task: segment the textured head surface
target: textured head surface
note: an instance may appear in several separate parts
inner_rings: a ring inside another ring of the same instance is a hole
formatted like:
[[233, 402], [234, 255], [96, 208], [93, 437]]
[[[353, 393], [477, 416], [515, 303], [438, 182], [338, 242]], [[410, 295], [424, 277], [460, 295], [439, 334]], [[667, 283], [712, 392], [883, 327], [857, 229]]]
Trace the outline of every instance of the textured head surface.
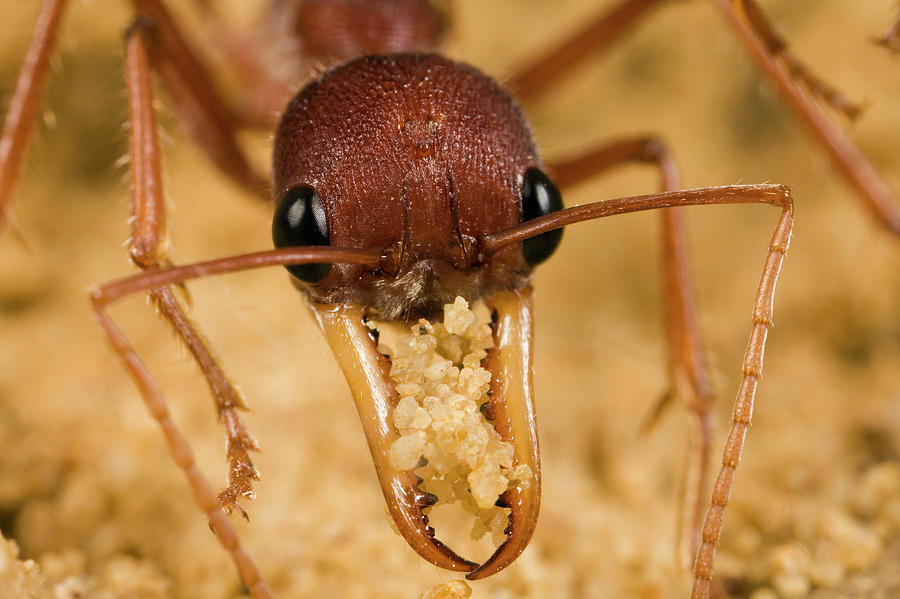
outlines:
[[348, 301], [369, 304], [385, 316], [426, 312], [461, 294], [471, 300], [496, 289], [520, 286], [530, 273], [518, 247], [507, 248], [479, 263], [471, 244], [478, 235], [502, 230], [520, 223], [522, 178], [525, 170], [540, 163], [530, 131], [515, 101], [493, 80], [471, 67], [434, 55], [402, 54], [363, 57], [330, 71], [304, 89], [289, 103], [276, 134], [273, 173], [277, 197], [292, 187], [305, 184], [315, 189], [325, 204], [331, 245], [390, 249], [400, 252], [400, 270], [389, 277], [375, 277], [358, 267], [339, 265], [310, 292], [317, 301]]

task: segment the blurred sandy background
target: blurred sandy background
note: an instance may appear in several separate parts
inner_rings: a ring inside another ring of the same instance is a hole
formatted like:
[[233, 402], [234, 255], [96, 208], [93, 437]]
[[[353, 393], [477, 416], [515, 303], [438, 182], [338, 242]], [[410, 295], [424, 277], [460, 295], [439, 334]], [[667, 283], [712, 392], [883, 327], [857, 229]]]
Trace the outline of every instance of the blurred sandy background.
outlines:
[[[624, 134], [655, 132], [671, 143], [688, 187], [769, 181], [792, 184], [797, 206], [795, 235], [776, 298], [776, 315], [755, 415], [717, 563], [725, 586], [735, 598], [900, 596], [900, 243], [876, 225], [797, 123], [759, 78], [710, 2], [668, 2], [624, 41], [526, 108], [548, 158]], [[0, 528], [47, 577], [38, 597], [237, 597], [242, 591], [233, 568], [210, 533], [131, 383], [105, 346], [87, 305], [89, 286], [133, 272], [122, 245], [128, 234], [126, 168], [114, 165], [126, 148], [121, 32], [130, 19], [124, 2], [75, 2], [68, 16], [47, 106], [15, 204], [15, 221], [26, 247], [5, 229], [0, 244]], [[544, 469], [544, 502], [535, 540], [516, 565], [474, 587], [473, 597], [686, 597], [689, 584], [672, 562], [677, 490], [686, 439], [685, 414], [673, 409], [648, 436], [637, 431], [666, 385], [659, 308], [657, 217], [645, 213], [568, 229], [558, 253], [537, 272], [536, 385]], [[246, 420], [264, 448], [255, 461], [262, 473], [249, 524], [235, 523], [278, 597], [414, 597], [451, 575], [422, 561], [391, 530], [347, 388], [325, 344], [283, 269], [275, 268], [192, 283], [193, 313], [254, 409]], [[900, 189], [900, 61], [869, 42], [896, 16], [896, 1], [771, 0], [761, 3], [803, 60], [868, 109], [851, 133], [895, 191]], [[749, 328], [750, 307], [777, 210], [746, 206], [691, 209], [689, 221], [704, 331], [719, 397], [715, 460], [719, 455]], [[270, 247], [268, 210], [231, 188], [165, 117], [165, 166], [174, 259], [185, 262]], [[455, 0], [456, 33], [448, 52], [502, 78], [595, 10], [578, 0]], [[138, 296], [114, 308], [115, 315], [158, 377], [206, 472], [216, 486], [224, 480], [223, 444], [203, 381], [165, 327]], [[0, 40], [0, 97], [9, 97], [38, 3], [0, 0], [5, 25]], [[567, 205], [654, 190], [657, 175], [649, 167], [631, 167], [568, 194]], [[227, 13], [235, 23], [250, 22], [260, 2], [233, 2]], [[262, 166], [269, 160], [267, 136], [247, 138]], [[812, 565], [839, 564], [823, 574]]]

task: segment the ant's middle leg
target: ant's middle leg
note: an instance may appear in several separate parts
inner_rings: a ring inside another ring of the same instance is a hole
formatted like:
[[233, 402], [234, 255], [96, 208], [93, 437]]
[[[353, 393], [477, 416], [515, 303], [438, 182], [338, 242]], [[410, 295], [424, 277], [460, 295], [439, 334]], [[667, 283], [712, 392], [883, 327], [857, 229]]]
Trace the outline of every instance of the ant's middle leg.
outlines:
[[[228, 379], [203, 337], [188, 317], [170, 285], [148, 289], [149, 296], [162, 315], [168, 320], [196, 360], [212, 392], [218, 415], [224, 426], [229, 467], [229, 485], [217, 498], [198, 469], [188, 443], [171, 419], [165, 402], [140, 359], [123, 334], [105, 312], [102, 297], [94, 298], [95, 312], [103, 330], [127, 371], [138, 387], [148, 409], [160, 425], [174, 459], [188, 479], [197, 503], [208, 517], [210, 525], [223, 547], [228, 550], [244, 582], [257, 599], [271, 596], [254, 563], [242, 548], [235, 532], [220, 508], [242, 510], [236, 501], [239, 496], [252, 496], [251, 482], [257, 478], [256, 470], [249, 458], [248, 452], [257, 449], [256, 443], [238, 415], [238, 410], [246, 408], [244, 399]], [[170, 266], [165, 250], [165, 215], [156, 118], [153, 102], [147, 47], [152, 25], [139, 18], [127, 33], [126, 66], [130, 131], [130, 171], [133, 219], [129, 253], [132, 261], [144, 271], [155, 272]]]
[[252, 166], [237, 141], [236, 132], [240, 125], [239, 120], [216, 92], [211, 78], [197, 55], [188, 45], [184, 36], [178, 29], [172, 16], [160, 0], [131, 0], [140, 19], [144, 22], [144, 44], [150, 60], [150, 65], [159, 75], [173, 100], [172, 104], [175, 114], [192, 139], [220, 170], [226, 176], [242, 187], [265, 200], [269, 199], [269, 181]]
[[853, 121], [863, 113], [862, 105], [851, 101], [837, 89], [816, 75], [811, 70], [789, 51], [787, 42], [773, 27], [755, 0], [729, 0], [733, 10], [754, 32], [765, 47], [771, 58], [782, 63], [795, 81], [804, 86], [812, 96], [818, 98]]
[[[848, 100], [835, 88], [816, 75], [788, 51], [786, 41], [778, 35], [754, 0], [713, 0], [753, 60], [778, 90], [788, 104], [821, 145], [876, 219], [893, 234], [900, 235], [900, 206], [896, 196], [870, 162], [850, 138], [803, 90], [852, 119], [861, 112], [858, 105]], [[623, 0], [618, 6], [591, 19], [586, 26], [512, 76], [508, 82], [510, 88], [522, 98], [527, 99], [551, 88], [554, 81], [569, 74], [578, 63], [608, 46], [659, 5], [664, 0]], [[900, 46], [900, 19], [881, 36], [881, 43], [889, 47]]]
[[[753, 0], [714, 0], [717, 5], [754, 61], [773, 83], [786, 102], [827, 152], [842, 175], [854, 189], [878, 222], [895, 235], [900, 235], [900, 205], [897, 198], [884, 180], [848, 135], [815, 103], [804, 92], [800, 84], [812, 94], [851, 117], [855, 114], [852, 105], [832, 88], [813, 75], [791, 55], [787, 53], [785, 43], [775, 32]], [[891, 35], [890, 29], [885, 36]]]

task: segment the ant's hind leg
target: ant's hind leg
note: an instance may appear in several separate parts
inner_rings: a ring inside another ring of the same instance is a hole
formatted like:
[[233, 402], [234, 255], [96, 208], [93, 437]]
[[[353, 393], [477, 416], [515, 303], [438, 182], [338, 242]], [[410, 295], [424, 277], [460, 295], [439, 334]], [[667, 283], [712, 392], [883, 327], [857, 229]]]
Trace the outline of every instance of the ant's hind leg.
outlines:
[[[197, 466], [188, 443], [171, 418], [165, 400], [128, 340], [106, 312], [103, 296], [94, 298], [95, 313], [105, 334], [129, 375], [137, 386], [148, 410], [161, 427], [172, 455], [190, 483], [196, 502], [206, 515], [219, 542], [230, 554], [244, 583], [256, 598], [269, 598], [270, 594], [255, 565], [242, 548], [236, 533], [221, 508], [242, 510], [235, 500], [240, 496], [252, 496], [251, 483], [258, 475], [247, 453], [256, 448], [256, 443], [236, 412], [245, 407], [244, 400], [226, 376], [202, 336], [187, 316], [171, 286], [149, 289], [149, 296], [160, 312], [170, 323], [196, 360], [210, 387], [218, 415], [224, 426], [229, 467], [229, 485], [217, 498]], [[169, 264], [164, 251], [165, 219], [157, 128], [150, 78], [147, 23], [139, 18], [128, 31], [126, 53], [126, 73], [128, 94], [130, 133], [130, 167], [133, 222], [129, 251], [132, 261], [144, 271], [157, 271]]]
[[49, 69], [50, 58], [58, 36], [59, 25], [66, 5], [66, 0], [45, 0], [41, 7], [28, 49], [16, 82], [16, 86], [7, 111], [0, 140], [0, 224], [4, 221], [24, 159], [30, 135], [34, 127], [34, 123]]
[[[664, 408], [675, 399], [683, 400], [692, 417], [688, 460], [684, 472], [676, 551], [679, 564], [687, 571], [697, 548], [703, 492], [709, 460], [711, 437], [711, 409], [712, 393], [705, 365], [698, 323], [695, 296], [681, 208], [668, 208], [660, 211], [662, 219], [662, 263], [664, 310], [670, 387], [648, 420], [648, 425], [653, 423]], [[680, 187], [677, 165], [662, 140], [649, 136], [618, 140], [574, 158], [548, 166], [558, 184], [564, 188], [618, 166], [632, 162], [643, 162], [658, 166], [662, 191], [672, 191]]]

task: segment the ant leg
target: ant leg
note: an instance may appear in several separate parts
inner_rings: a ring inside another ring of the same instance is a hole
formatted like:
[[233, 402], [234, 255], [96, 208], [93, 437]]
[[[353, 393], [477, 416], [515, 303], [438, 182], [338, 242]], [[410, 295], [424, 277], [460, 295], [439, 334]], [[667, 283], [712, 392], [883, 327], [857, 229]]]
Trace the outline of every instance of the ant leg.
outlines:
[[505, 84], [521, 99], [527, 99], [547, 89], [552, 89], [553, 83], [566, 74], [580, 61], [590, 55], [606, 48], [663, 0], [625, 0], [610, 11], [599, 14], [580, 30], [515, 73]]
[[[129, 251], [132, 261], [144, 271], [170, 266], [163, 247], [165, 232], [165, 210], [162, 189], [156, 120], [149, 74], [149, 64], [146, 48], [147, 22], [138, 19], [129, 31], [126, 56], [131, 132], [130, 142], [133, 222]], [[235, 500], [242, 496], [253, 498], [252, 482], [258, 475], [246, 452], [257, 449], [256, 443], [236, 412], [246, 408], [245, 400], [226, 376], [202, 336], [188, 317], [169, 287], [149, 290], [151, 297], [185, 343], [203, 372], [214, 398], [218, 415], [226, 430], [226, 444], [229, 467], [228, 487], [218, 497], [226, 511], [236, 509], [247, 516]]]
[[760, 22], [765, 23], [758, 8], [747, 0], [715, 0], [730, 25], [757, 65], [773, 82], [786, 101], [825, 149], [844, 177], [856, 191], [877, 220], [895, 235], [900, 235], [900, 208], [896, 197], [868, 160], [843, 130], [838, 126], [805, 94], [792, 77], [793, 73], [788, 62], [784, 68], [775, 60], [785, 55], [771, 52], [771, 29], [766, 25], [761, 27]]
[[[692, 417], [687, 462], [683, 476], [676, 553], [679, 564], [687, 571], [697, 549], [700, 517], [711, 443], [711, 414], [712, 392], [703, 356], [702, 342], [697, 321], [697, 309], [688, 253], [682, 208], [661, 209], [663, 245], [662, 263], [665, 329], [668, 352], [669, 388], [648, 420], [645, 428], [651, 426], [672, 400], [683, 397]], [[617, 166], [632, 162], [643, 162], [657, 166], [660, 172], [662, 191], [673, 191], [681, 187], [677, 166], [665, 144], [654, 136], [618, 140], [575, 158], [547, 166], [563, 189]]]
[[219, 542], [233, 559], [243, 584], [249, 589], [253, 599], [271, 599], [271, 594], [253, 561], [242, 547], [237, 533], [223, 512], [209, 483], [200, 471], [188, 442], [172, 419], [165, 400], [145, 366], [123, 333], [105, 311], [104, 297], [98, 295], [93, 296], [95, 315], [105, 335], [129, 375], [135, 383], [149, 412], [159, 425], [165, 437], [169, 451], [179, 468], [184, 472], [192, 491], [195, 502], [206, 515], [210, 526]]
[[24, 61], [18, 76], [15, 88], [6, 116], [0, 141], [0, 223], [2, 223], [13, 194], [14, 188], [19, 175], [49, 69], [50, 56], [58, 36], [59, 25], [66, 4], [66, 0], [45, 0], [41, 8]]
[[812, 96], [821, 100], [851, 120], [857, 119], [864, 111], [860, 105], [849, 100], [841, 92], [813, 73], [796, 57], [789, 52], [787, 42], [775, 30], [755, 0], [728, 0], [732, 6], [732, 10], [751, 28], [765, 47], [772, 60], [780, 61], [794, 80], [804, 86]]
[[880, 37], [875, 40], [877, 44], [885, 47], [895, 53], [900, 53], [900, 15], [899, 15], [894, 21], [885, 31]]
[[189, 47], [170, 14], [160, 0], [131, 0], [139, 17], [146, 19], [144, 44], [151, 66], [159, 75], [173, 99], [172, 105], [177, 117], [194, 141], [222, 172], [234, 182], [263, 199], [268, 200], [269, 183], [267, 178], [256, 171], [238, 145], [235, 135], [239, 122], [217, 94], [211, 78], [195, 52]]
[[669, 353], [670, 388], [660, 401], [656, 412], [647, 423], [651, 425], [665, 405], [689, 389], [686, 402], [690, 420], [689, 443], [682, 480], [681, 501], [676, 539], [676, 560], [685, 571], [689, 568], [699, 543], [699, 528], [709, 465], [713, 428], [711, 407], [714, 398], [706, 367], [702, 341], [697, 320], [697, 310], [682, 208], [662, 210], [663, 228], [663, 275], [664, 315]]
[[516, 243], [544, 232], [583, 221], [624, 213], [677, 206], [746, 203], [763, 203], [781, 207], [782, 213], [769, 244], [762, 276], [757, 290], [752, 313], [752, 329], [742, 364], [742, 378], [734, 404], [731, 427], [724, 448], [721, 468], [714, 483], [709, 508], [701, 529], [701, 540], [694, 563], [694, 582], [691, 599], [708, 599], [713, 585], [713, 563], [724, 520], [724, 511], [730, 499], [735, 473], [740, 461], [747, 431], [750, 426], [757, 385], [761, 376], [766, 339], [773, 322], [775, 288], [782, 263], [790, 242], [793, 224], [793, 203], [788, 188], [776, 184], [711, 188], [662, 193], [603, 201], [567, 208], [529, 221], [505, 231], [480, 237], [482, 250], [491, 253], [510, 243]]
[[187, 440], [172, 419], [166, 402], [149, 372], [123, 333], [105, 311], [107, 301], [99, 292], [92, 296], [95, 315], [107, 339], [118, 356], [123, 366], [138, 388], [147, 409], [159, 425], [165, 437], [169, 451], [179, 468], [184, 472], [193, 493], [195, 502], [207, 516], [210, 527], [221, 545], [230, 555], [244, 584], [249, 589], [253, 599], [270, 599], [271, 595], [254, 562], [242, 547], [238, 535], [223, 512], [209, 483], [197, 466], [193, 453]]
[[[254, 597], [270, 597], [251, 558], [243, 551], [235, 532], [225, 518], [220, 506], [227, 512], [233, 507], [243, 512], [235, 500], [240, 496], [252, 497], [251, 481], [258, 475], [248, 455], [248, 451], [257, 449], [256, 443], [237, 414], [237, 410], [246, 408], [244, 400], [225, 375], [202, 336], [187, 316], [170, 286], [149, 289], [148, 295], [190, 350], [209, 384], [220, 420], [224, 423], [229, 467], [229, 485], [216, 499], [195, 463], [188, 444], [171, 420], [164, 400], [131, 346], [95, 298], [95, 311], [102, 328], [140, 391], [151, 414], [160, 424], [174, 459], [185, 474], [193, 490], [196, 502], [208, 517], [211, 527], [222, 545], [231, 555], [245, 584], [254, 592]], [[133, 219], [129, 253], [132, 261], [144, 271], [156, 271], [169, 265], [163, 245], [165, 217], [156, 123], [147, 50], [148, 23], [139, 19], [128, 30], [126, 46], [126, 75], [129, 105], [131, 190]]]
[[235, 115], [241, 126], [263, 128], [270, 132], [274, 129], [284, 108], [300, 88], [306, 79], [318, 70], [319, 64], [296, 67], [301, 58], [300, 48], [295, 36], [294, 26], [297, 18], [297, 2], [271, 1], [258, 25], [250, 31], [236, 31], [207, 0], [194, 0], [194, 4], [203, 16], [203, 23], [214, 51], [231, 69], [237, 77], [243, 89], [253, 90], [253, 94], [241, 94], [235, 109]]
[[[845, 132], [828, 118], [817, 105], [810, 100], [794, 80], [799, 79], [810, 92], [850, 117], [859, 112], [859, 108], [844, 98], [838, 91], [810, 73], [803, 65], [787, 52], [785, 43], [773, 30], [753, 0], [714, 0], [758, 66], [771, 78], [788, 103], [824, 147], [844, 177], [856, 191], [879, 222], [894, 234], [900, 235], [900, 211], [896, 197], [868, 160], [850, 139]], [[664, 0], [623, 0], [621, 4], [591, 21], [580, 31], [512, 76], [507, 84], [520, 98], [527, 99], [543, 90], [552, 88], [552, 83], [569, 72], [582, 59], [607, 46]], [[891, 47], [900, 45], [900, 19], [882, 36], [882, 43]], [[781, 60], [783, 67], [775, 60]]]

